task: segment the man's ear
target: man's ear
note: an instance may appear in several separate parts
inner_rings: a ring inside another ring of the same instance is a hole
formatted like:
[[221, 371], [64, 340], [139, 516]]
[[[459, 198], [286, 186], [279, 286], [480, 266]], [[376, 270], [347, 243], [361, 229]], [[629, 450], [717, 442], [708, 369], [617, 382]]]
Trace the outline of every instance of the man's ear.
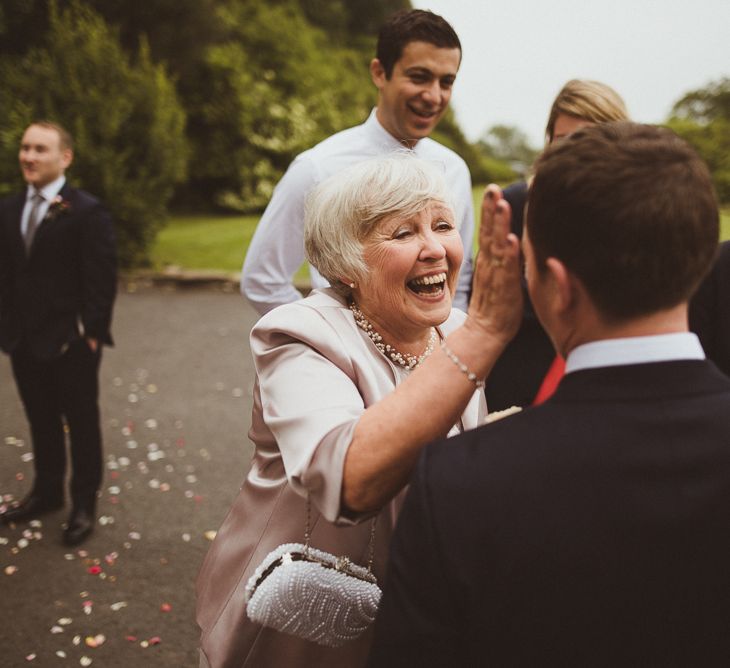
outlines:
[[575, 304], [577, 295], [576, 288], [575, 277], [558, 258], [550, 257], [546, 261], [546, 265], [553, 287], [553, 307], [556, 314], [562, 315], [569, 311]]
[[373, 58], [370, 63], [370, 70], [371, 78], [375, 86], [380, 90], [384, 85], [387, 78], [385, 71], [379, 59]]
[[73, 152], [71, 148], [67, 148], [62, 150], [61, 159], [61, 163], [64, 170], [69, 167], [73, 160]]

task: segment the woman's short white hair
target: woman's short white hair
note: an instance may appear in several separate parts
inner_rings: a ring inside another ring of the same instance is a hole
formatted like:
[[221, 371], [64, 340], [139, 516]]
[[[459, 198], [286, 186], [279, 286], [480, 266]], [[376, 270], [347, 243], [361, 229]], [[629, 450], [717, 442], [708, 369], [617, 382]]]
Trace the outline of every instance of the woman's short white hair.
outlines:
[[350, 296], [350, 287], [346, 281], [361, 282], [368, 272], [363, 255], [363, 243], [382, 219], [397, 217], [410, 217], [418, 213], [434, 201], [454, 209], [447, 188], [442, 165], [418, 158], [410, 151], [400, 151], [388, 155], [359, 162], [333, 175], [321, 183], [310, 193], [305, 206], [304, 241], [306, 258], [341, 295]]

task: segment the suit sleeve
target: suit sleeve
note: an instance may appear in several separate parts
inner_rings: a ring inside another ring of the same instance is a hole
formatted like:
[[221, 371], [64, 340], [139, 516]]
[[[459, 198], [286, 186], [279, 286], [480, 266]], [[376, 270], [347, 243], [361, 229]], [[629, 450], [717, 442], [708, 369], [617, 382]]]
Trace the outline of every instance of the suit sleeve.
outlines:
[[97, 203], [86, 214], [82, 228], [82, 246], [83, 304], [81, 316], [85, 336], [96, 339], [108, 345], [112, 344], [110, 329], [117, 284], [117, 259], [115, 233], [110, 215], [102, 205]]
[[309, 494], [313, 504], [329, 522], [349, 526], [367, 517], [346, 513], [341, 503], [344, 462], [357, 423], [365, 409], [363, 399], [354, 380], [356, 375], [342, 340], [336, 330], [314, 309], [293, 305], [270, 312], [252, 330], [250, 342], [256, 368], [261, 405], [261, 416], [253, 415], [252, 432], [264, 426], [271, 432], [281, 455], [287, 477], [293, 489], [303, 496]]
[[241, 291], [255, 309], [262, 315], [268, 312], [277, 306], [298, 300], [302, 296], [293, 285], [293, 276], [304, 261], [303, 225], [304, 221], [304, 202], [315, 181], [313, 167], [309, 160], [300, 156], [294, 161], [275, 188], [274, 193], [256, 228], [243, 265], [241, 280]]
[[430, 668], [467, 665], [461, 651], [464, 643], [460, 641], [465, 627], [460, 611], [465, 607], [459, 604], [459, 594], [449, 580], [437, 529], [433, 520], [432, 501], [429, 494], [428, 455], [432, 446], [428, 446], [419, 461], [392, 539], [386, 584], [376, 623], [375, 638], [368, 664], [369, 668], [409, 667]]

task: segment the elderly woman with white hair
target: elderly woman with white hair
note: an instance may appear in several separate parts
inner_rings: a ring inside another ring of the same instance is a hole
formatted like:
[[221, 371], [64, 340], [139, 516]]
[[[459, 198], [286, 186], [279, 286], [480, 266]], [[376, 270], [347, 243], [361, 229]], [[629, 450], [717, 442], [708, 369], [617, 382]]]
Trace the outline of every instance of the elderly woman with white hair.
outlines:
[[256, 371], [253, 416], [249, 436], [256, 446], [250, 471], [206, 558], [198, 580], [198, 621], [202, 629], [201, 666], [308, 666], [345, 668], [365, 664], [370, 641], [369, 632], [338, 648], [327, 647], [253, 623], [246, 615], [244, 591], [248, 580], [267, 554], [283, 543], [302, 542], [307, 523], [312, 546], [366, 565], [372, 549], [372, 569], [378, 580], [384, 578], [389, 542], [407, 482], [421, 449], [428, 441], [478, 426], [487, 416], [482, 382], [519, 325], [521, 306], [517, 237], [509, 233], [509, 206], [492, 190], [485, 194], [473, 292], [468, 315], [451, 307], [464, 252], [439, 167], [410, 155], [393, 155], [356, 164], [323, 182], [311, 195], [305, 222], [305, 246], [308, 259], [332, 285], [302, 300], [276, 308], [259, 320], [250, 336]]

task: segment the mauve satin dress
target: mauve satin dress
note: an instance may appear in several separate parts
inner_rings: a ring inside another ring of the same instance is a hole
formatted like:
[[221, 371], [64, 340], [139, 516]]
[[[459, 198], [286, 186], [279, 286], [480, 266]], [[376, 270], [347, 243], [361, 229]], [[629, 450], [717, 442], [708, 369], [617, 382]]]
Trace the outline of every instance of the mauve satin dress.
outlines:
[[[408, 376], [406, 371], [391, 364], [357, 326], [345, 301], [330, 289], [315, 291], [306, 299], [273, 309], [256, 324], [251, 334], [251, 347], [257, 374], [250, 439], [256, 445], [251, 468], [204, 561], [197, 582], [197, 620], [201, 628], [201, 665], [216, 668], [354, 668], [364, 666], [372, 636], [369, 632], [339, 648], [329, 648], [263, 627], [248, 620], [243, 602], [245, 585], [253, 571], [269, 552], [284, 542], [303, 542], [307, 492], [312, 500], [312, 546], [366, 565], [370, 531], [369, 516], [344, 516], [340, 501], [344, 458], [355, 426], [363, 411], [393, 391]], [[382, 586], [392, 529], [403, 499], [403, 491], [378, 513], [373, 570]], [[476, 391], [461, 417], [464, 430], [483, 424], [487, 410], [482, 390]], [[440, 330], [444, 336], [462, 323], [466, 315], [455, 309]]]

